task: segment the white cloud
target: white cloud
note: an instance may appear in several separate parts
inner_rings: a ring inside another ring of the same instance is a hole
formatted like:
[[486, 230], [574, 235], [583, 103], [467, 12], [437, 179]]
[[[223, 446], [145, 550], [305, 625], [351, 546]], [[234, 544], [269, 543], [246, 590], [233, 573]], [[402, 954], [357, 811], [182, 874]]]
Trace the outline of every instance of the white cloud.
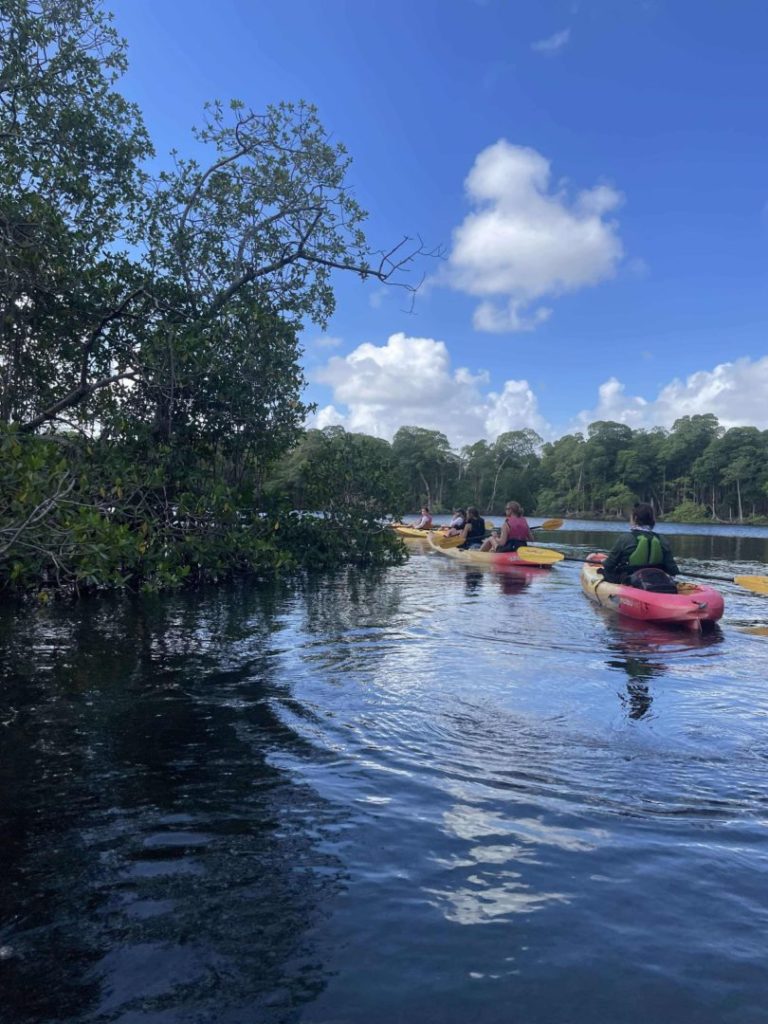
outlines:
[[[456, 447], [483, 438], [491, 440], [506, 431], [531, 427], [548, 439], [556, 435], [539, 410], [537, 397], [526, 380], [507, 380], [499, 392], [491, 389], [487, 371], [473, 372], [463, 366], [454, 370], [446, 344], [436, 339], [411, 337], [401, 333], [391, 335], [383, 346], [365, 342], [346, 356], [332, 356], [314, 378], [331, 386], [334, 399], [311, 418], [309, 425], [321, 428], [337, 423], [350, 430], [391, 438], [401, 425], [415, 425], [442, 431]], [[595, 420], [615, 420], [635, 428], [670, 427], [679, 416], [714, 413], [723, 426], [752, 425], [768, 430], [768, 355], [754, 360], [745, 357], [666, 383], [653, 398], [627, 394], [624, 384], [612, 376], [599, 387], [595, 407], [583, 411], [566, 427], [567, 431], [582, 430]]]
[[552, 313], [547, 306], [528, 309], [532, 303], [546, 295], [556, 295], [596, 284], [614, 275], [623, 254], [617, 223], [607, 217], [623, 201], [620, 193], [603, 183], [569, 198], [563, 184], [551, 191], [550, 161], [531, 148], [516, 146], [502, 139], [479, 153], [464, 185], [473, 210], [454, 232], [452, 248], [446, 268], [440, 279], [454, 288], [483, 299], [474, 315], [476, 329], [494, 332], [532, 330]]
[[332, 336], [323, 336], [315, 339], [312, 343], [315, 347], [324, 349], [339, 348], [343, 343], [343, 338]]
[[654, 400], [647, 400], [641, 397], [627, 395], [623, 384], [613, 376], [600, 386], [596, 408], [579, 413], [575, 427], [582, 428], [587, 424], [599, 419], [608, 419], [622, 422], [634, 427], [670, 426], [677, 418], [687, 415], [714, 413], [723, 426], [752, 425], [768, 430], [768, 405], [765, 400], [768, 389], [768, 355], [754, 361], [746, 357], [717, 365], [714, 369], [697, 371], [684, 380], [676, 379], [661, 388]]
[[320, 430], [333, 425], [344, 425], [346, 417], [332, 405], [328, 405], [317, 411], [314, 418], [310, 418], [311, 425]]
[[510, 300], [506, 308], [501, 308], [492, 302], [483, 302], [477, 306], [473, 315], [473, 325], [476, 330], [494, 333], [532, 331], [551, 316], [552, 310], [547, 307], [540, 307], [527, 316], [521, 313], [522, 302], [515, 300]]
[[551, 56], [562, 50], [568, 44], [570, 37], [570, 28], [565, 29], [555, 33], [551, 36], [537, 41], [531, 44], [531, 48], [533, 51], [544, 55]]
[[323, 427], [337, 422], [350, 430], [391, 438], [401, 425], [416, 425], [443, 431], [453, 444], [460, 445], [483, 438], [492, 439], [504, 431], [529, 427], [546, 434], [549, 427], [539, 413], [536, 397], [526, 380], [507, 380], [501, 392], [490, 390], [488, 372], [473, 373], [467, 368], [452, 369], [449, 353], [444, 342], [428, 338], [417, 338], [398, 333], [390, 336], [385, 345], [363, 343], [345, 357], [333, 356], [315, 378], [333, 388], [333, 404], [320, 409], [311, 422], [312, 426]]

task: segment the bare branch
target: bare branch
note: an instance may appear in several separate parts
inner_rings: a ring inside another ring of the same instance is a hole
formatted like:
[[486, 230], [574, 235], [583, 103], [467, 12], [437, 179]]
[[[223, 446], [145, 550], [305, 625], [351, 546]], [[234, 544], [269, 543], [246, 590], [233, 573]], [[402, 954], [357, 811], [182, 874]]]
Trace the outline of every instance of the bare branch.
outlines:
[[139, 380], [139, 376], [133, 372], [126, 372], [102, 378], [88, 385], [79, 385], [57, 402], [32, 419], [20, 425], [19, 430], [25, 433], [32, 432], [45, 423], [57, 417], [60, 412], [77, 404], [90, 395], [103, 388], [124, 380]]
[[11, 533], [11, 537], [0, 548], [0, 557], [3, 557], [14, 544], [23, 532], [47, 516], [50, 511], [72, 490], [76, 482], [69, 472], [65, 472], [58, 482], [55, 492], [40, 503], [31, 511], [24, 521], [17, 525], [0, 529], [0, 534]]

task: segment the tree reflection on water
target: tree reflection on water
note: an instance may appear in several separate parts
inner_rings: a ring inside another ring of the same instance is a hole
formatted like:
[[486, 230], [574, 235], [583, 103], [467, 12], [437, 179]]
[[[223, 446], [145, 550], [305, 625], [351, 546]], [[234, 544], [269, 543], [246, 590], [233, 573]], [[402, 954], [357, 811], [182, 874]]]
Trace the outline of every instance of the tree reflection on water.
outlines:
[[2, 719], [13, 716], [14, 727], [0, 753], [1, 893], [3, 1014], [15, 1021], [81, 1020], [111, 1014], [163, 1012], [163, 1020], [185, 1020], [211, 1006], [212, 1019], [224, 1019], [227, 1007], [246, 1006], [263, 1021], [316, 996], [325, 983], [324, 965], [308, 937], [326, 902], [344, 884], [344, 869], [324, 844], [324, 835], [339, 827], [339, 812], [274, 765], [277, 753], [301, 756], [305, 741], [283, 725], [267, 695], [280, 638], [280, 616], [291, 611], [290, 589], [274, 586], [210, 595], [133, 601], [85, 602], [76, 609], [53, 609], [29, 631], [22, 615], [4, 621]]

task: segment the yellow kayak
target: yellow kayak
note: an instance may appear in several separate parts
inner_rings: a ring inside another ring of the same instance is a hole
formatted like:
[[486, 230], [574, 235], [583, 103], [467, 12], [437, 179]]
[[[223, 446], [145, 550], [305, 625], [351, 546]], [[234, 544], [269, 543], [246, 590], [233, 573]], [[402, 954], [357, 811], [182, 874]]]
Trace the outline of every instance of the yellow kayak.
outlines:
[[547, 567], [555, 564], [565, 558], [561, 552], [546, 548], [537, 547], [530, 545], [522, 546], [514, 552], [481, 551], [477, 549], [462, 550], [457, 547], [445, 547], [435, 542], [434, 538], [429, 536], [429, 544], [433, 549], [443, 554], [465, 563], [491, 565], [499, 567], [525, 566], [532, 567]]
[[414, 539], [427, 539], [432, 531], [413, 528], [401, 524], [397, 524], [392, 527], [398, 535], [402, 537]]

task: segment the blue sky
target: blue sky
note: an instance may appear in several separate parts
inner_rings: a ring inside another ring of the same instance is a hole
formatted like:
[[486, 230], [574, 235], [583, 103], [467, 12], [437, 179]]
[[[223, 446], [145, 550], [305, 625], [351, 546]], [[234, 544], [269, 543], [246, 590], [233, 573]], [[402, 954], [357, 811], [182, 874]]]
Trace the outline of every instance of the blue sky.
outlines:
[[693, 412], [715, 411], [725, 423], [750, 422], [768, 428], [768, 360], [766, 292], [768, 237], [768, 141], [764, 124], [768, 87], [768, 6], [757, 0], [728, 4], [711, 0], [550, 0], [389, 0], [385, 3], [332, 0], [120, 0], [109, 4], [129, 45], [130, 70], [121, 88], [140, 104], [159, 153], [190, 148], [190, 131], [206, 99], [238, 97], [256, 109], [285, 98], [314, 101], [328, 130], [347, 146], [354, 160], [351, 177], [359, 202], [370, 211], [368, 238], [377, 247], [418, 232], [428, 245], [444, 245], [449, 259], [425, 268], [440, 280], [427, 287], [410, 315], [403, 294], [338, 276], [336, 314], [325, 335], [309, 326], [304, 339], [310, 398], [320, 404], [320, 419], [387, 435], [402, 422], [438, 427], [459, 443], [530, 424], [548, 437], [599, 416], [647, 426]]

